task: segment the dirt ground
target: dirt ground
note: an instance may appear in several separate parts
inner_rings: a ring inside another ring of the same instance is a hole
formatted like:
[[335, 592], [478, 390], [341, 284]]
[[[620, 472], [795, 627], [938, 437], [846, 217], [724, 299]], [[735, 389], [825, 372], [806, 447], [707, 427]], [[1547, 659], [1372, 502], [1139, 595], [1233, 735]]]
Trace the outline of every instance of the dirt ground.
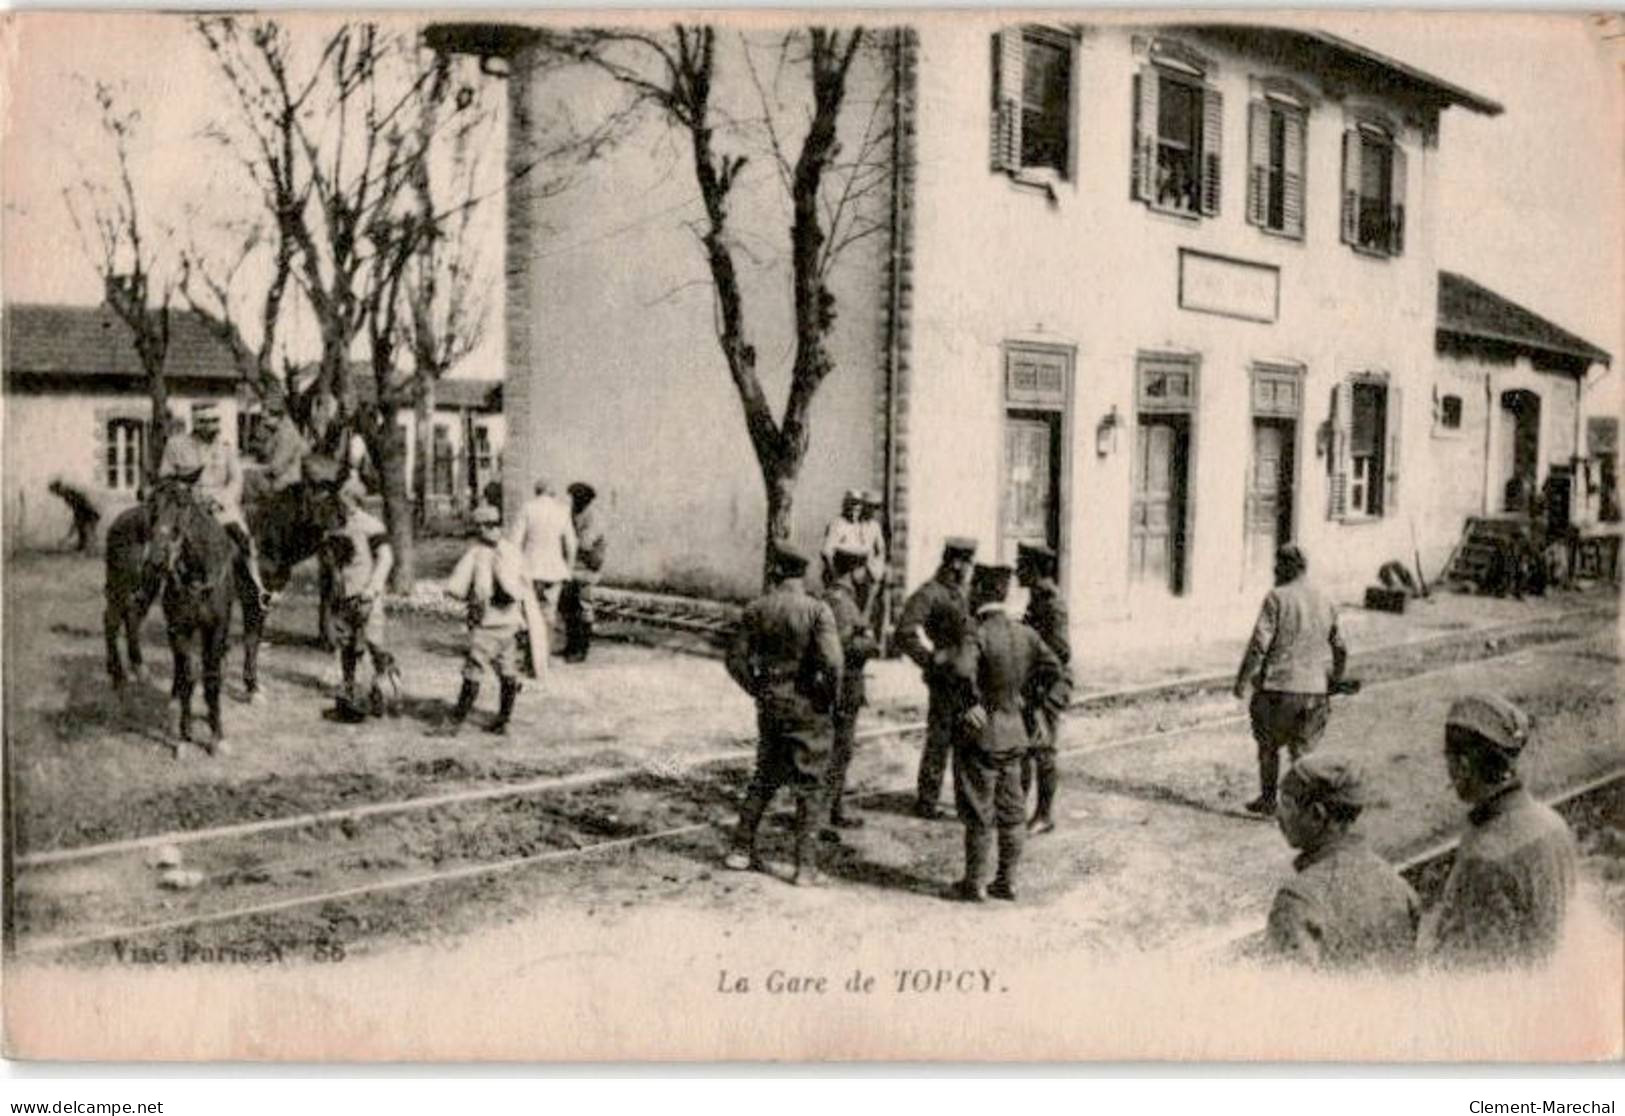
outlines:
[[[651, 905], [713, 918], [725, 938], [735, 924], [805, 927], [834, 942], [899, 933], [923, 917], [967, 936], [1015, 934], [1036, 950], [1146, 951], [1256, 923], [1291, 855], [1273, 828], [1239, 809], [1255, 792], [1253, 751], [1238, 705], [1225, 695], [1199, 693], [1094, 710], [1065, 725], [1060, 832], [1030, 842], [1020, 905], [980, 911], [944, 901], [945, 887], [959, 873], [960, 829], [954, 822], [922, 823], [908, 813], [917, 745], [896, 738], [869, 742], [853, 768], [858, 804], [869, 825], [829, 852], [830, 886], [810, 893], [768, 876], [726, 873], [717, 866], [744, 779], [749, 705], [717, 702], [715, 685], [696, 676], [718, 664], [645, 648], [606, 644], [587, 667], [555, 670], [544, 702], [521, 703], [519, 731], [500, 741], [474, 730], [451, 742], [421, 735], [439, 700], [417, 697], [405, 718], [352, 728], [320, 718], [333, 665], [297, 635], [312, 626], [307, 605], [279, 615], [262, 659], [270, 701], [261, 707], [233, 703], [226, 716], [236, 751], [216, 759], [190, 748], [176, 761], [157, 738], [163, 702], [157, 687], [121, 699], [106, 690], [91, 567], [19, 563], [7, 568], [6, 711], [22, 852], [608, 768], [620, 776], [565, 791], [308, 827], [200, 846], [186, 856], [208, 881], [196, 891], [159, 894], [141, 853], [26, 873], [17, 900], [18, 929], [26, 937], [112, 930], [545, 853], [559, 857], [521, 870], [372, 894], [157, 935], [179, 947], [250, 949], [266, 941], [340, 944], [354, 956], [388, 950], [406, 941], [449, 945], [494, 927], [566, 910], [610, 926]], [[1603, 616], [1500, 645], [1385, 653], [1366, 664], [1366, 692], [1337, 702], [1325, 747], [1357, 752], [1377, 785], [1378, 800], [1362, 823], [1378, 848], [1397, 860], [1451, 835], [1462, 822], [1438, 756], [1444, 711], [1455, 694], [1485, 687], [1506, 692], [1534, 712], [1541, 732], [1525, 771], [1537, 793], [1565, 787], [1618, 766], [1619, 657], [1612, 617]], [[457, 632], [445, 622], [414, 620], [393, 626], [414, 689], [450, 694], [458, 668]], [[1586, 826], [1587, 874], [1619, 917], [1625, 843], [1617, 815]], [[768, 851], [782, 876], [789, 853], [783, 816], [768, 830]], [[591, 844], [662, 833], [661, 839], [579, 854]], [[645, 698], [631, 716], [618, 687], [635, 684]], [[74, 951], [75, 960], [111, 961], [105, 945]], [[733, 761], [685, 771], [707, 754]], [[158, 618], [147, 627], [156, 664]]]

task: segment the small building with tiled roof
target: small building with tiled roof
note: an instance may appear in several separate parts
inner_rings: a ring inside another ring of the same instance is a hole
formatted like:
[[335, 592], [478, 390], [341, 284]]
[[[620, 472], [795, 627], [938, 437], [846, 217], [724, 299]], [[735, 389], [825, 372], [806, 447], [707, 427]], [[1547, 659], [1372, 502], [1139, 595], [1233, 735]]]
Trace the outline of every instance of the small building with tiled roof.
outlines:
[[1447, 552], [1468, 517], [1525, 515], [1538, 494], [1553, 525], [1594, 523], [1617, 510], [1617, 466], [1611, 450], [1594, 454], [1585, 414], [1585, 386], [1611, 365], [1611, 354], [1551, 320], [1456, 272], [1440, 271], [1438, 284], [1434, 379], [1432, 393], [1430, 550]]
[[[4, 525], [7, 547], [56, 545], [66, 533], [71, 520], [65, 504], [48, 490], [55, 478], [82, 490], [102, 512], [104, 529], [116, 513], [136, 501], [153, 411], [131, 331], [109, 306], [9, 304], [0, 313], [0, 366], [4, 379]], [[211, 399], [220, 405], [225, 438], [237, 441], [240, 377], [231, 351], [200, 314], [179, 310], [172, 312], [166, 377], [172, 413], [184, 418], [193, 403]]]

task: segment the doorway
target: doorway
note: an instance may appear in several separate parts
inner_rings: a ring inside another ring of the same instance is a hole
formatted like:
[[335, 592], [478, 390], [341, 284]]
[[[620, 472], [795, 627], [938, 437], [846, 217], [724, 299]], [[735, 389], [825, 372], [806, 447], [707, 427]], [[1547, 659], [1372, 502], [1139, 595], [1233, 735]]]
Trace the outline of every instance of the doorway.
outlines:
[[1139, 585], [1164, 589], [1173, 596], [1183, 595], [1187, 584], [1190, 417], [1181, 413], [1141, 414], [1136, 432], [1132, 479], [1130, 578]]
[[1052, 411], [1009, 410], [1005, 421], [1005, 484], [1001, 538], [1004, 550], [1002, 561], [1013, 562], [1019, 544], [1045, 546], [1059, 553], [1061, 532], [1061, 504], [1062, 415]]
[[1526, 511], [1535, 492], [1538, 476], [1539, 436], [1541, 401], [1539, 395], [1529, 390], [1518, 389], [1503, 392], [1500, 400], [1502, 424], [1501, 449], [1501, 470], [1504, 498], [1503, 510], [1510, 512]]
[[1293, 527], [1296, 423], [1289, 418], [1255, 418], [1253, 422], [1253, 443], [1246, 498], [1245, 522], [1247, 559], [1250, 574], [1267, 578], [1271, 575], [1275, 550], [1293, 540]]

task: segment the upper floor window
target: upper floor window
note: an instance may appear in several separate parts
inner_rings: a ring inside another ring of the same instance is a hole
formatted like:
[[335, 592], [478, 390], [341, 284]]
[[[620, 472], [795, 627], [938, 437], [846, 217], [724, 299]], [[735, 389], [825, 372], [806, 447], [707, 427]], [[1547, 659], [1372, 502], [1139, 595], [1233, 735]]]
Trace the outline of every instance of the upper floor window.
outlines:
[[1133, 196], [1154, 208], [1187, 215], [1217, 215], [1220, 205], [1222, 125], [1222, 95], [1206, 81], [1206, 65], [1191, 52], [1173, 49], [1160, 43], [1152, 46], [1152, 60], [1135, 78]]
[[1445, 394], [1440, 397], [1437, 415], [1439, 429], [1445, 431], [1456, 431], [1461, 429], [1462, 423], [1462, 397], [1454, 394]]
[[1406, 161], [1404, 152], [1387, 128], [1363, 122], [1345, 132], [1343, 146], [1342, 239], [1360, 250], [1381, 255], [1398, 255], [1403, 252], [1405, 217]]
[[1038, 169], [1048, 170], [1065, 179], [1069, 175], [1071, 162], [1071, 132], [1073, 41], [1069, 35], [1036, 26], [1003, 31], [993, 36], [993, 85], [992, 168], [1012, 173]]
[[1249, 165], [1247, 216], [1249, 222], [1262, 228], [1296, 237], [1302, 237], [1304, 229], [1303, 207], [1307, 116], [1303, 106], [1283, 98], [1268, 96], [1249, 105]]
[[145, 425], [141, 420], [130, 418], [117, 418], [108, 421], [106, 428], [106, 469], [107, 487], [116, 492], [135, 492], [140, 488], [144, 455]]

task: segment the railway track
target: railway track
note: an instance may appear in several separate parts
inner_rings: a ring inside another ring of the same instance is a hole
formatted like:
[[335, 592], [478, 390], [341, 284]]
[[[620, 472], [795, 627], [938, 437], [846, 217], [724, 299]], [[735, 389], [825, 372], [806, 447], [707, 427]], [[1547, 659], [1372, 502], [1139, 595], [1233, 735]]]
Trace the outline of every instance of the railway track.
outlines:
[[[22, 939], [14, 952], [23, 956], [58, 954], [99, 944], [145, 938], [481, 878], [678, 840], [718, 829], [720, 811], [730, 809], [742, 784], [742, 757], [731, 753], [668, 775], [594, 773], [254, 822], [44, 852], [17, 859], [21, 894], [38, 898], [27, 885], [32, 874], [67, 873], [70, 885], [45, 896], [58, 906], [42, 920], [63, 925], [67, 931]], [[125, 902], [108, 904], [100, 881], [139, 877], [151, 852], [178, 842], [191, 846], [212, 886], [197, 892], [168, 893], [126, 888]], [[1083, 757], [1245, 723], [1245, 716], [1230, 714], [1149, 731], [1122, 734], [1060, 749], [1063, 757]], [[655, 805], [654, 824], [634, 829], [603, 813], [591, 794], [607, 788], [640, 796]], [[1549, 654], [1588, 636], [1545, 643], [1496, 657], [1505, 663]], [[1563, 793], [1562, 799], [1604, 792], [1625, 775], [1625, 769]], [[403, 835], [391, 825], [408, 815], [432, 816], [431, 833]], [[317, 880], [324, 872], [362, 876], [349, 885], [301, 888], [301, 880]], [[1419, 855], [1414, 871], [1449, 854], [1445, 848]], [[155, 918], [156, 902], [191, 908]], [[1418, 677], [1410, 674], [1369, 685], [1373, 691]], [[875, 790], [855, 797], [872, 800], [887, 792]], [[911, 726], [897, 726], [884, 734], [906, 733]]]

